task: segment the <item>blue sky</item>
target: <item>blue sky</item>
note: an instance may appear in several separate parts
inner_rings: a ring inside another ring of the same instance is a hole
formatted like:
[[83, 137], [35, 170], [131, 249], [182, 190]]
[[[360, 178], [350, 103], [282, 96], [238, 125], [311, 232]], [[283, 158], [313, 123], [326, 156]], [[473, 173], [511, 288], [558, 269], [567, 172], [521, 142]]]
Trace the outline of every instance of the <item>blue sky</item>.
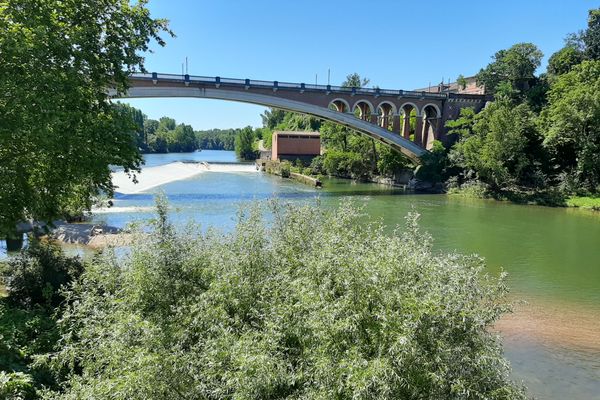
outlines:
[[[348, 73], [356, 72], [370, 79], [372, 85], [393, 89], [412, 89], [438, 83], [444, 78], [453, 80], [460, 74], [471, 76], [488, 63], [495, 52], [519, 42], [533, 42], [544, 52], [544, 63], [551, 54], [562, 47], [565, 35], [584, 28], [587, 20], [587, 10], [600, 6], [600, 2], [584, 0], [471, 0], [388, 1], [320, 0], [247, 0], [212, 1], [192, 0], [150, 0], [149, 7], [153, 16], [168, 19], [177, 38], [168, 38], [166, 47], [152, 46], [154, 53], [146, 55], [146, 68], [150, 71], [180, 74], [182, 62], [188, 57], [190, 75], [215, 76], [312, 83], [318, 73], [318, 83], [327, 83], [327, 70], [331, 70], [331, 84], [340, 84]], [[169, 116], [200, 129], [260, 126], [263, 107], [232, 102], [198, 99], [133, 99], [125, 102], [139, 108], [151, 118]]]

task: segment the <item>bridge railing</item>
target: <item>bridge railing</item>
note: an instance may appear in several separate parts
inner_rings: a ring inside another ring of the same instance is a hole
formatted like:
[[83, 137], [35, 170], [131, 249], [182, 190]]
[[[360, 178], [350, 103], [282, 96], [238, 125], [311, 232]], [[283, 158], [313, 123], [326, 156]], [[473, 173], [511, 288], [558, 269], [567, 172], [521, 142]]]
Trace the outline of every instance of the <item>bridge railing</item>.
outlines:
[[384, 89], [376, 88], [359, 88], [324, 85], [257, 80], [214, 77], [195, 76], [155, 73], [136, 73], [131, 75], [131, 78], [137, 79], [176, 82], [200, 83], [209, 85], [250, 88], [248, 87], [305, 91], [330, 92], [352, 94], [382, 96], [396, 96], [422, 98], [437, 99], [448, 99], [448, 93], [434, 93], [414, 91]]

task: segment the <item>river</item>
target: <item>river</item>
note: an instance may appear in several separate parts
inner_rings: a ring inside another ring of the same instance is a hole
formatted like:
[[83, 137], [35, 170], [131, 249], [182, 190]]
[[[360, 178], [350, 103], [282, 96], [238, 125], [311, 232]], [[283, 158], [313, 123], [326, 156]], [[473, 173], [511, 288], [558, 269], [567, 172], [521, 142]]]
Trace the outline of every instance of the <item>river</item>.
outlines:
[[[508, 272], [512, 298], [516, 301], [515, 313], [502, 320], [497, 327], [504, 338], [506, 356], [512, 362], [514, 378], [523, 381], [533, 396], [544, 399], [600, 399], [600, 213], [586, 212], [579, 210], [516, 205], [491, 201], [465, 199], [455, 196], [406, 194], [400, 190], [374, 184], [360, 184], [334, 179], [326, 180], [321, 190], [262, 173], [252, 172], [208, 172], [187, 179], [171, 182], [140, 193], [116, 195], [113, 208], [94, 213], [93, 221], [121, 227], [129, 222], [152, 217], [153, 193], [160, 189], [166, 193], [173, 208], [172, 219], [177, 223], [184, 223], [191, 219], [203, 225], [229, 229], [234, 225], [236, 212], [240, 204], [277, 197], [286, 201], [310, 201], [318, 195], [325, 206], [335, 205], [343, 198], [350, 198], [364, 207], [369, 216], [381, 217], [390, 228], [403, 223], [404, 216], [413, 209], [421, 213], [421, 226], [433, 235], [437, 250], [457, 250], [467, 253], [477, 253], [486, 258], [490, 273], [496, 274], [503, 269]], [[156, 166], [182, 160], [217, 162], [235, 162], [234, 152], [203, 151], [195, 153], [145, 156], [147, 166]]]

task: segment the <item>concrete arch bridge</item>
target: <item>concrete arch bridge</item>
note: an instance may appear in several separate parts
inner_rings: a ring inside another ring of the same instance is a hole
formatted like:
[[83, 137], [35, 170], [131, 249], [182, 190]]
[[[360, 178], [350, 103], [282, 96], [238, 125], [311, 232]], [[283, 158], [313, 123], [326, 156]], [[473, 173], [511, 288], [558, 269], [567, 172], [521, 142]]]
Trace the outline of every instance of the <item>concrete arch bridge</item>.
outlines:
[[150, 74], [132, 74], [129, 79], [130, 87], [127, 93], [117, 94], [114, 90], [109, 93], [116, 98], [173, 98], [177, 97], [218, 99], [256, 104], [310, 115], [344, 125], [400, 151], [418, 163], [420, 158], [432, 146], [433, 140], [448, 141], [444, 126], [446, 120], [457, 118], [461, 108], [472, 107], [477, 111], [484, 107], [486, 99], [485, 95], [477, 95], [446, 93], [435, 93], [374, 88], [353, 88], [325, 85], [320, 85], [212, 77], [152, 73]]

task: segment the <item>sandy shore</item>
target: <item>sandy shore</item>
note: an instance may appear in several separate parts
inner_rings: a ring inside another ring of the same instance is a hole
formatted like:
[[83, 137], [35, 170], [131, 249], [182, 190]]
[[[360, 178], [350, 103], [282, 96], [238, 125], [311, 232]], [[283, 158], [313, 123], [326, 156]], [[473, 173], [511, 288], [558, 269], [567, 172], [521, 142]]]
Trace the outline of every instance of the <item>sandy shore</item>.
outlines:
[[519, 304], [514, 307], [514, 313], [506, 315], [497, 322], [494, 328], [507, 338], [521, 340], [533, 340], [551, 346], [557, 346], [584, 349], [588, 351], [600, 352], [600, 309], [592, 307], [587, 308], [577, 304], [542, 302], [533, 300], [530, 304]]
[[141, 173], [137, 174], [137, 179], [138, 183], [134, 183], [127, 174], [121, 171], [112, 173], [112, 181], [116, 188], [115, 191], [124, 194], [131, 194], [143, 192], [155, 187], [163, 185], [174, 181], [188, 179], [202, 173], [211, 172], [240, 172], [257, 173], [256, 168], [251, 164], [240, 164], [236, 163], [228, 164], [191, 163], [175, 162], [168, 164], [159, 166], [143, 168]]

